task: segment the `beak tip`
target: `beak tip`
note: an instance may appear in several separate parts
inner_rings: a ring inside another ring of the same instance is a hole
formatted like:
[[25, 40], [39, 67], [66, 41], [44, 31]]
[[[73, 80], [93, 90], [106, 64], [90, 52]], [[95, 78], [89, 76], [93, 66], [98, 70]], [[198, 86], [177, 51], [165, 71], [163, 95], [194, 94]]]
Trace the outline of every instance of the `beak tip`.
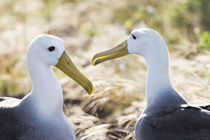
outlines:
[[96, 62], [97, 58], [96, 60], [96, 56], [95, 54], [92, 58], [91, 63], [94, 67], [95, 66], [97, 65]]
[[88, 90], [88, 95], [92, 95], [94, 91], [94, 88], [92, 88], [89, 92]]
[[95, 60], [93, 63], [92, 61], [92, 65], [95, 66], [98, 64]]
[[97, 66], [96, 65], [95, 61], [91, 61], [91, 63], [93, 66]]
[[89, 95], [93, 95], [92, 94], [94, 91], [94, 87], [91, 82], [88, 82], [88, 85], [83, 86], [83, 87], [85, 90]]

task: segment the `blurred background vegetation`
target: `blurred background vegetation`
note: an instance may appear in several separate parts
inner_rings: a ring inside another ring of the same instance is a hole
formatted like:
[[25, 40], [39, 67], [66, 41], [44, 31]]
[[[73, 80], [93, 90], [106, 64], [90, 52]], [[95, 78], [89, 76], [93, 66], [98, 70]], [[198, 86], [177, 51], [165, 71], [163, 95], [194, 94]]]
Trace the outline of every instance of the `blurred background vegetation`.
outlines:
[[[83, 102], [83, 99], [91, 98], [85, 102], [86, 107], [82, 107], [85, 112], [104, 119], [110, 123], [117, 121], [112, 119], [121, 111], [132, 106], [135, 108], [137, 100], [144, 104], [144, 83], [146, 75], [146, 69], [142, 57], [132, 56], [107, 62], [97, 67], [92, 67], [90, 63], [91, 58], [95, 53], [105, 49], [110, 48], [127, 37], [128, 34], [134, 29], [144, 27], [152, 28], [160, 32], [163, 37], [166, 41], [171, 54], [171, 74], [174, 85], [182, 94], [187, 100], [193, 103], [209, 103], [210, 99], [210, 35], [210, 1], [208, 0], [122, 0], [120, 1], [112, 0], [38, 0], [34, 1], [22, 0], [0, 0], [0, 96], [10, 96], [22, 94], [27, 94], [31, 88], [29, 75], [27, 71], [26, 60], [25, 56], [29, 42], [38, 34], [47, 33], [55, 35], [63, 39], [66, 47], [74, 62], [88, 78], [93, 81], [96, 90], [93, 96], [88, 97], [80, 87], [68, 78], [61, 72], [55, 69], [55, 71], [60, 80], [65, 92], [65, 98]], [[77, 95], [69, 94], [75, 91]], [[143, 107], [141, 105], [137, 105], [138, 109]], [[141, 111], [136, 112], [137, 117]], [[90, 103], [93, 99], [96, 103]], [[123, 114], [132, 114], [132, 110], [130, 113]], [[66, 103], [69, 103], [67, 99]]]
[[[28, 44], [33, 37], [41, 33], [49, 33], [57, 35], [61, 37], [70, 37], [75, 38], [80, 35], [80, 38], [86, 41], [87, 44], [84, 49], [88, 49], [91, 40], [100, 36], [106, 36], [106, 28], [117, 27], [128, 34], [135, 28], [146, 27], [153, 28], [161, 33], [165, 38], [168, 45], [171, 49], [185, 49], [187, 54], [196, 53], [202, 50], [210, 50], [210, 0], [165, 0], [161, 1], [151, 0], [124, 0], [116, 2], [113, 0], [96, 0], [92, 1], [82, 0], [39, 0], [35, 1], [19, 0], [2, 0], [0, 3], [0, 37], [1, 48], [0, 53], [1, 57], [0, 64], [0, 71], [1, 75], [0, 80], [0, 94], [7, 95], [29, 91], [28, 82], [23, 80], [20, 84], [18, 81], [26, 75], [26, 71], [22, 70], [21, 65], [26, 65], [21, 61], [24, 59], [23, 53], [26, 53], [26, 49]], [[27, 86], [21, 86], [24, 81]], [[191, 45], [195, 47], [189, 49]], [[113, 34], [118, 34], [117, 32], [113, 32]]]

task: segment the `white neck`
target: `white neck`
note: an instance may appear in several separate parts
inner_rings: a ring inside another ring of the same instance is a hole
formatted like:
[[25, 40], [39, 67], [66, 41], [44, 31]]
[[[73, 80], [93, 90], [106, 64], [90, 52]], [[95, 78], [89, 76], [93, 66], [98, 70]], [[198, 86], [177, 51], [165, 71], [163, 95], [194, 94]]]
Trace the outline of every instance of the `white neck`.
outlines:
[[[156, 46], [156, 50], [150, 52], [150, 55], [149, 53], [144, 55], [144, 57], [146, 61], [148, 71], [146, 87], [147, 107], [158, 102], [159, 102], [159, 104], [165, 104], [172, 101], [178, 102], [176, 103], [184, 101], [182, 98], [173, 88], [170, 81], [169, 68], [169, 55], [167, 47], [164, 42], [161, 47]], [[166, 99], [171, 99], [167, 101], [166, 100], [165, 102]], [[164, 100], [164, 103], [162, 101]]]
[[32, 90], [31, 92], [24, 100], [30, 104], [30, 107], [32, 107], [32, 111], [36, 111], [38, 115], [44, 117], [42, 116], [48, 117], [57, 114], [63, 113], [63, 96], [62, 89], [55, 75], [50, 66], [44, 64], [36, 60], [28, 58], [28, 67], [32, 82]]
[[[167, 62], [164, 64], [161, 63], [159, 59], [156, 59], [151, 57], [147, 59], [146, 58], [147, 67], [148, 71], [146, 85], [146, 90], [147, 104], [150, 104], [157, 100], [157, 98], [160, 98], [160, 95], [158, 94], [163, 94], [165, 93], [161, 91], [163, 91], [168, 88], [169, 88], [173, 89], [170, 80], [169, 71], [169, 67]], [[169, 58], [164, 58], [167, 59]]]

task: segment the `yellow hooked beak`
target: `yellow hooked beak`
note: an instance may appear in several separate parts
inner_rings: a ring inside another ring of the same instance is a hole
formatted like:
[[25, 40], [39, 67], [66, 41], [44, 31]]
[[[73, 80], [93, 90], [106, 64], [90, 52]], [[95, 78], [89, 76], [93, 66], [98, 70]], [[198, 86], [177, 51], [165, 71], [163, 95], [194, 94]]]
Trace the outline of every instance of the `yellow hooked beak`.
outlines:
[[105, 61], [116, 58], [121, 57], [125, 55], [129, 54], [127, 47], [128, 46], [127, 44], [127, 40], [125, 40], [125, 41], [119, 44], [113, 48], [109, 50], [99, 53], [95, 55], [94, 56], [92, 59], [92, 64], [95, 65], [99, 64]]
[[59, 61], [55, 66], [61, 70], [70, 77], [83, 87], [87, 92], [90, 96], [93, 92], [94, 88], [91, 82], [79, 71], [73, 63], [70, 58], [66, 52], [65, 50], [64, 52], [59, 60]]

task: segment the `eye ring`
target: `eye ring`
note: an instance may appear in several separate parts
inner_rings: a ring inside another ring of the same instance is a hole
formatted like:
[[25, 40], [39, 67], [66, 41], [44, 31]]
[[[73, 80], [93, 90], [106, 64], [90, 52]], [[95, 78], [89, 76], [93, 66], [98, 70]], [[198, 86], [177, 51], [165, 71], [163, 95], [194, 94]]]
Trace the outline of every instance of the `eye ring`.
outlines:
[[136, 36], [132, 34], [131, 34], [133, 39], [135, 40], [136, 38]]
[[51, 52], [55, 50], [55, 46], [51, 46], [47, 49]]

